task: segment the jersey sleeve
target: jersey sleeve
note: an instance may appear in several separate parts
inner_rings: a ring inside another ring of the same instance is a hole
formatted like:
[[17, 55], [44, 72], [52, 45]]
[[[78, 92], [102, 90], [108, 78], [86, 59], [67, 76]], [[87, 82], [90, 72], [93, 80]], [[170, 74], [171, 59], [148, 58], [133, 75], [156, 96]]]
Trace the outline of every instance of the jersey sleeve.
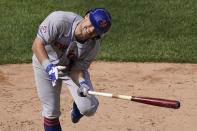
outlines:
[[56, 38], [58, 31], [59, 24], [57, 20], [56, 18], [55, 20], [56, 14], [54, 11], [53, 13], [52, 13], [41, 23], [39, 27], [37, 36], [42, 39], [45, 45], [50, 44], [55, 38], [56, 40]]
[[97, 55], [99, 51], [100, 47], [100, 43], [97, 41], [93, 47], [93, 48], [90, 49], [92, 50], [88, 50], [78, 59], [80, 60], [76, 61], [74, 65], [77, 69], [82, 71], [88, 69], [91, 63], [92, 62], [93, 62]]

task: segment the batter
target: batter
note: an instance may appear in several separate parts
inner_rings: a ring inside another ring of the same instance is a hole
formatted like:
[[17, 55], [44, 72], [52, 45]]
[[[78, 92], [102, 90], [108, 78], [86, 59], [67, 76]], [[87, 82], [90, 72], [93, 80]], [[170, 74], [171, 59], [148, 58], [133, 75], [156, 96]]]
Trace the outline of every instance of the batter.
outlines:
[[37, 36], [33, 42], [32, 49], [34, 53], [32, 58], [32, 62], [33, 66], [36, 85], [39, 97], [42, 103], [42, 115], [44, 119], [44, 127], [45, 131], [61, 131], [61, 126], [59, 120], [61, 114], [60, 109], [60, 96], [62, 85], [62, 83], [66, 84], [74, 100], [73, 107], [71, 115], [71, 119], [73, 123], [77, 123], [83, 116], [92, 116], [96, 111], [99, 103], [95, 96], [89, 96], [86, 91], [93, 90], [88, 70], [88, 68], [97, 55], [100, 47], [99, 39], [103, 37], [105, 33], [109, 31], [111, 27], [111, 17], [109, 13], [106, 9], [102, 8], [94, 8], [86, 13], [84, 18], [72, 12], [58, 11], [53, 12], [47, 16], [47, 17], [41, 24], [38, 31]]

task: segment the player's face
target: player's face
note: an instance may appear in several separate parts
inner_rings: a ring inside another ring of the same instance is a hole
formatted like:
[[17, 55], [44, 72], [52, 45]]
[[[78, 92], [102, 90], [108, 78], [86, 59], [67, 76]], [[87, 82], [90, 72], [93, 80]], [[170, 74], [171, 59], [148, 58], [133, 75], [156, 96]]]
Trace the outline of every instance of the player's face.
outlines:
[[80, 40], [84, 40], [92, 38], [98, 35], [95, 30], [95, 29], [91, 23], [89, 18], [89, 14], [85, 16], [84, 20], [81, 21], [78, 26], [79, 26], [78, 31], [78, 36], [77, 36]]

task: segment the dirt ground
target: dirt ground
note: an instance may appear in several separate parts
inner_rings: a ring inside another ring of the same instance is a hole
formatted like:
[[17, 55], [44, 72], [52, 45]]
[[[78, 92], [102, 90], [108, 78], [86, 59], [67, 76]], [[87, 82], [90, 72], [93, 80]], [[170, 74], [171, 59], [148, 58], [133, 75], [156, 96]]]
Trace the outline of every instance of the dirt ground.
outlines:
[[[71, 111], [73, 101], [65, 85], [63, 86], [61, 96], [61, 110], [62, 114], [60, 118], [63, 131], [197, 131], [197, 64], [180, 64], [158, 63], [129, 63], [107, 62], [101, 62], [99, 61], [92, 64], [89, 70], [91, 75], [91, 79], [95, 90], [97, 91], [136, 96], [143, 96], [177, 100], [181, 102], [181, 106], [178, 110], [154, 106], [117, 99], [113, 99], [99, 96], [97, 98], [99, 99], [100, 105], [95, 115], [91, 117], [83, 117], [80, 122], [76, 124], [73, 124], [70, 119], [70, 109]], [[0, 65], [0, 131], [43, 131], [43, 120], [41, 116], [41, 104], [38, 97], [35, 85], [33, 70], [31, 64], [14, 64], [10, 65]]]

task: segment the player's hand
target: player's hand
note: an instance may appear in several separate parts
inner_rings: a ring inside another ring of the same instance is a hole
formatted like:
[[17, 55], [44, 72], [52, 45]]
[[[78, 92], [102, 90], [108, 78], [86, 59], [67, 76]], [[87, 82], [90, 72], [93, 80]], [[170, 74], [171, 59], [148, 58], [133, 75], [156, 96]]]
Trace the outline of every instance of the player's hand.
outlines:
[[52, 86], [56, 86], [56, 81], [58, 78], [58, 76], [59, 72], [67, 68], [64, 66], [54, 66], [53, 64], [49, 64], [46, 69], [46, 71], [51, 79], [52, 82]]
[[79, 82], [80, 86], [77, 91], [78, 95], [82, 97], [89, 97], [88, 92], [90, 89], [90, 88], [85, 81], [82, 81], [80, 84]]

